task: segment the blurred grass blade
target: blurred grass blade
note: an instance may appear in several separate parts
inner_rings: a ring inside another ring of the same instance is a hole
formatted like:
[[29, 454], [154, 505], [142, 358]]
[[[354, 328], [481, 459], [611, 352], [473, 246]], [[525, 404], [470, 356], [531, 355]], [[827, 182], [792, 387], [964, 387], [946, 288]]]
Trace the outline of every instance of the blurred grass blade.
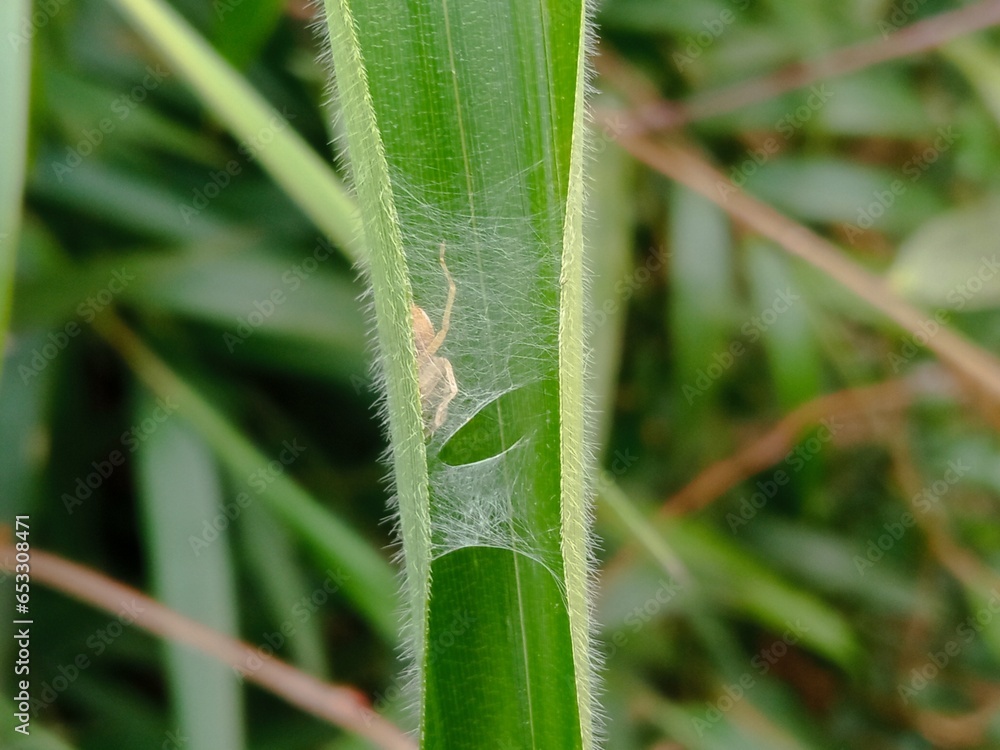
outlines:
[[181, 17], [162, 0], [108, 0], [116, 5], [140, 32], [192, 86], [206, 107], [244, 143], [253, 144], [261, 164], [312, 221], [354, 261], [363, 257], [353, 201], [332, 170], [292, 128], [283, 115], [270, 105]]
[[731, 356], [733, 321], [737, 319], [734, 301], [737, 297], [733, 277], [732, 242], [730, 237], [728, 220], [723, 211], [707, 200], [680, 185], [673, 185], [670, 192], [670, 275], [671, 293], [669, 297], [670, 333], [675, 344], [678, 389], [687, 405], [702, 413], [713, 399], [704, 397], [709, 386], [714, 391], [718, 382], [706, 387], [699, 378], [702, 371], [717, 365], [723, 355]]
[[[371, 548], [370, 544], [316, 501], [286, 471], [268, 475], [270, 482], [262, 489], [254, 489], [273, 511], [298, 537], [321, 564], [343, 574], [345, 594], [367, 618], [370, 624], [390, 643], [396, 640], [396, 580], [391, 567]], [[94, 324], [153, 392], [176, 401], [179, 414], [196, 428], [234, 477], [245, 482], [269, 465], [275, 457], [266, 455], [257, 448], [199, 393], [175, 373], [117, 318], [107, 315], [96, 320]]]
[[992, 46], [984, 40], [974, 37], [956, 40], [940, 48], [939, 53], [960, 71], [979, 95], [983, 104], [989, 111], [995, 120], [1000, 124], [1000, 56]]
[[[845, 255], [837, 246], [749, 194], [736, 190], [720, 196], [717, 185], [727, 184], [723, 175], [689, 147], [679, 143], [656, 142], [644, 137], [623, 136], [620, 141], [636, 158], [714, 201], [754, 230], [820, 271], [914, 336], [924, 336], [927, 314], [892, 293], [884, 280]], [[1000, 360], [990, 351], [974, 342], [951, 327], [941, 326], [934, 336], [927, 338], [926, 346], [944, 362], [966, 376], [994, 398], [1000, 398]]]
[[141, 235], [178, 243], [234, 235], [238, 229], [237, 225], [219, 216], [205, 212], [179, 221], [179, 196], [158, 183], [151, 182], [140, 174], [117, 167], [89, 161], [82, 163], [69, 174], [58, 177], [41, 162], [30, 172], [28, 184], [32, 197], [52, 202], [64, 209], [94, 218]]
[[[75, 750], [74, 746], [69, 744], [57, 734], [36, 722], [32, 722], [30, 735], [25, 736], [14, 730], [18, 723], [11, 711], [6, 711], [0, 721], [0, 732], [4, 738], [4, 750]], [[12, 705], [13, 701], [6, 693], [0, 693], [0, 700], [6, 705]]]
[[707, 595], [741, 612], [779, 633], [795, 621], [802, 643], [848, 670], [856, 667], [859, 645], [846, 620], [833, 608], [811, 593], [801, 590], [772, 572], [735, 544], [700, 522], [684, 519], [659, 520], [655, 525], [648, 521], [643, 521], [627, 496], [610, 480], [602, 483], [601, 498], [622, 524], [630, 530], [638, 543], [672, 578], [683, 581], [690, 578], [705, 588]]
[[859, 644], [846, 618], [811, 592], [801, 589], [775, 574], [742, 549], [709, 527], [697, 522], [671, 522], [665, 522], [662, 531], [669, 545], [690, 568], [694, 576], [713, 592], [716, 598], [779, 633], [792, 625], [796, 627], [802, 644], [834, 662], [846, 670], [854, 670], [858, 665]]
[[[121, 303], [151, 316], [169, 315], [206, 324], [202, 352], [236, 359], [264, 368], [350, 382], [365, 381], [369, 369], [363, 314], [357, 303], [358, 285], [332, 272], [318, 271], [303, 281], [291, 271], [291, 261], [277, 260], [278, 249], [234, 247], [217, 242], [196, 244], [182, 252], [159, 253], [141, 252], [125, 253], [81, 263], [61, 263], [28, 279], [19, 279], [11, 329], [20, 333], [61, 325], [72, 316], [79, 303], [79, 288], [101, 288], [114, 273], [126, 270], [133, 279], [120, 295]], [[263, 300], [278, 290], [284, 296], [272, 315], [255, 328], [249, 324], [250, 300]], [[324, 239], [312, 252], [327, 252]]]
[[665, 541], [652, 523], [636, 508], [634, 504], [616, 483], [610, 474], [605, 474], [602, 479], [597, 500], [611, 510], [620, 526], [674, 579], [686, 582], [690, 580], [690, 575], [683, 563]]
[[587, 586], [587, 481], [584, 441], [582, 232], [585, 15], [582, 1], [496, 3], [486, 0], [461, 3], [325, 0], [337, 85], [366, 239], [405, 563], [411, 655], [415, 662], [423, 748], [592, 748], [593, 703]]
[[1000, 235], [1000, 195], [990, 194], [976, 202], [947, 210], [920, 224], [899, 248], [887, 275], [889, 283], [901, 294], [921, 304], [947, 309], [950, 318], [952, 313], [1000, 308], [1000, 274], [996, 273], [1000, 262], [997, 239]]
[[784, 410], [789, 410], [819, 396], [822, 383], [822, 365], [811, 325], [810, 299], [798, 282], [789, 263], [768, 243], [751, 237], [746, 244], [746, 270], [753, 303], [753, 314], [740, 330], [751, 344], [760, 339], [767, 354], [779, 403]]
[[21, 28], [28, 23], [31, 6], [30, 0], [7, 0], [0, 5], [0, 78], [0, 131], [4, 135], [0, 145], [0, 372], [2, 372], [13, 292], [27, 151], [27, 135], [29, 100], [30, 58], [30, 40], [22, 35]]
[[214, 46], [231, 62], [238, 67], [244, 67], [257, 58], [271, 35], [282, 19], [284, 13], [288, 8], [287, 0], [240, 0], [236, 2], [223, 2], [212, 3], [219, 22], [215, 28], [212, 41]]
[[[261, 505], [253, 504], [246, 508], [242, 517], [241, 530], [245, 558], [262, 597], [271, 610], [272, 622], [276, 625], [274, 632], [287, 639], [292, 662], [311, 675], [323, 678], [328, 674], [322, 636], [322, 618], [315, 616], [303, 618], [299, 609], [311, 594], [307, 586], [298, 561], [298, 556], [287, 533], [275, 520], [274, 514]], [[330, 573], [324, 573], [324, 583], [331, 578]]]
[[588, 330], [588, 349], [593, 352], [593, 364], [590, 376], [595, 402], [594, 416], [597, 422], [594, 432], [595, 444], [603, 447], [610, 431], [622, 354], [628, 299], [660, 272], [661, 255], [646, 259], [646, 267], [632, 270], [632, 243], [635, 219], [635, 207], [630, 198], [635, 176], [634, 162], [620, 149], [609, 143], [599, 145], [599, 152], [593, 156], [589, 171], [593, 188], [588, 197], [588, 210], [586, 214], [587, 261], [592, 283], [587, 285], [588, 301], [586, 307], [590, 315]]
[[[236, 591], [230, 556], [229, 538], [225, 532], [195, 555], [189, 540], [200, 533], [202, 520], [214, 518], [225, 503], [214, 461], [206, 446], [190, 428], [168, 417], [140, 446], [139, 461], [140, 496], [143, 502], [150, 569], [156, 598], [174, 610], [232, 637], [238, 637]], [[203, 655], [184, 644], [166, 643], [173, 707], [181, 735], [187, 738], [189, 750], [215, 750], [219, 748], [238, 750], [244, 747], [241, 687], [235, 672], [219, 662], [204, 659]], [[159, 405], [145, 393], [136, 400], [136, 423], [156, 414]]]
[[[754, 682], [752, 697], [737, 701], [731, 710], [717, 714], [706, 708], [706, 703], [677, 705], [658, 697], [654, 698], [653, 720], [669, 737], [683, 743], [684, 750], [729, 750], [734, 747], [743, 750], [825, 750], [832, 746], [810, 726], [796, 717], [796, 711], [803, 711], [802, 707], [787, 696], [780, 695], [767, 681]], [[728, 695], [722, 692], [714, 701], [727, 705]], [[811, 733], [816, 739], [807, 738]]]

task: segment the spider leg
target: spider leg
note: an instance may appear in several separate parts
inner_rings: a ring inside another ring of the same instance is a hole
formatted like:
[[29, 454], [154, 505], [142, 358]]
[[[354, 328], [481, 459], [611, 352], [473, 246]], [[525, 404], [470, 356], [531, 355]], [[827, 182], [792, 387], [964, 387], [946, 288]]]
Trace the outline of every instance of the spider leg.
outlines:
[[441, 399], [438, 405], [430, 428], [431, 432], [437, 430], [445, 421], [450, 403], [455, 397], [458, 391], [458, 387], [450, 361], [444, 358], [436, 358], [434, 363], [443, 379], [443, 384], [439, 382], [442, 392]]
[[445, 261], [445, 244], [443, 241], [440, 246], [440, 252], [439, 257], [441, 266], [448, 282], [448, 293], [441, 323], [441, 328], [428, 345], [425, 351], [429, 355], [434, 355], [443, 343], [449, 330], [451, 314], [456, 293], [456, 286]]

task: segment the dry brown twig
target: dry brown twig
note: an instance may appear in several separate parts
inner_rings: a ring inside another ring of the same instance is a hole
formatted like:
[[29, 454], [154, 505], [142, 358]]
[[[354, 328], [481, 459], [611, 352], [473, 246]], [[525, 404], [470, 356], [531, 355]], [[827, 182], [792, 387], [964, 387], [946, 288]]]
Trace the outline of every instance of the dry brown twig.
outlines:
[[[924, 483], [919, 470], [913, 460], [909, 438], [901, 432], [889, 444], [895, 475], [900, 488], [909, 500], [910, 510], [914, 521], [924, 534], [931, 557], [968, 588], [974, 590], [995, 590], [1000, 583], [1000, 576], [985, 562], [981, 560], [969, 549], [960, 544], [949, 529], [947, 521], [937, 517], [931, 519], [917, 506], [916, 499], [923, 494]], [[928, 710], [915, 710], [910, 717], [914, 727], [937, 747], [948, 748], [977, 747], [981, 745], [1000, 704], [1000, 691], [993, 685], [981, 683], [976, 696], [971, 696], [977, 708], [962, 714], [950, 714]], [[931, 644], [924, 641], [914, 652], [922, 657]]]
[[[79, 601], [117, 615], [127, 604], [135, 615], [135, 624], [154, 634], [175, 642], [189, 645], [244, 674], [244, 678], [271, 692], [308, 713], [367, 739], [384, 750], [416, 750], [416, 743], [401, 730], [374, 712], [367, 700], [355, 687], [325, 683], [279, 660], [265, 656], [251, 646], [212, 629], [174, 611], [134, 589], [99, 573], [50, 553], [32, 549], [30, 562], [32, 579]], [[0, 545], [0, 567], [12, 571], [14, 564], [14, 548], [5, 534]], [[245, 665], [260, 663], [254, 671], [245, 670]]]
[[[664, 142], [640, 133], [618, 114], [596, 111], [594, 119], [616, 137], [621, 145], [640, 161], [717, 204], [746, 227], [770, 239], [834, 279], [916, 337], [929, 316], [896, 295], [876, 276], [852, 261], [832, 243], [736, 187], [692, 146], [676, 138]], [[1000, 22], [1000, 1], [992, 0], [913, 24], [886, 40], [867, 42], [841, 50], [820, 61], [736, 86], [756, 93], [752, 96], [732, 90], [705, 95], [700, 102], [728, 101], [732, 109], [815, 81], [824, 76], [842, 74], [879, 62], [928, 49], [961, 35]], [[702, 507], [741, 481], [778, 461], [804, 426], [813, 421], [813, 410], [830, 408], [824, 399], [836, 399], [851, 393], [847, 391], [812, 402], [785, 417], [761, 439], [735, 455], [709, 467], [666, 503], [664, 512], [680, 512]], [[1000, 359], [943, 325], [927, 340], [927, 348], [996, 403], [1000, 401]], [[640, 114], [672, 105], [659, 99], [653, 87], [617, 55], [604, 53], [598, 60], [598, 68], [626, 97]], [[895, 384], [872, 385], [873, 394], [906, 396]], [[705, 104], [701, 114], [712, 108]]]
[[[885, 424], [878, 419], [889, 413], [902, 411], [908, 408], [915, 397], [921, 394], [954, 395], [954, 384], [938, 367], [934, 366], [900, 379], [825, 394], [795, 409], [760, 436], [748, 441], [734, 454], [709, 465], [684, 487], [666, 499], [657, 512], [658, 516], [675, 516], [703, 509], [740, 483], [782, 461], [803, 431], [827, 418], [834, 420], [859, 415], [867, 425], [867, 434], [885, 432]], [[636, 545], [628, 544], [606, 563], [602, 575], [606, 581], [625, 568], [634, 557]]]
[[906, 497], [910, 499], [912, 512], [915, 522], [922, 530], [926, 538], [929, 550], [935, 559], [958, 580], [973, 589], [980, 588], [984, 590], [1000, 585], [1000, 575], [957, 541], [950, 531], [947, 523], [938, 518], [928, 519], [915, 504], [914, 499], [921, 495], [925, 485], [920, 473], [912, 458], [908, 436], [900, 433], [889, 444], [895, 476]]
[[995, 684], [980, 682], [975, 699], [975, 708], [963, 714], [946, 714], [942, 712], [927, 710], [917, 711], [913, 718], [914, 727], [936, 747], [944, 750], [982, 747], [987, 738], [988, 732], [1000, 709], [1000, 691]]
[[[619, 115], [600, 111], [594, 113], [595, 121], [616, 137], [619, 144], [641, 162], [717, 204], [744, 226], [773, 241], [790, 253], [815, 267], [900, 326], [916, 339], [925, 336], [927, 348], [996, 401], [1000, 401], [1000, 360], [942, 323], [931, 337], [923, 332], [929, 316], [897, 295], [882, 280], [853, 261], [834, 244], [765, 203], [742, 191], [701, 155], [698, 149], [677, 136], [667, 140], [658, 140], [648, 135], [636, 134], [623, 127]], [[989, 0], [963, 10], [962, 15], [944, 14], [912, 26], [906, 39], [919, 40], [926, 46], [932, 38], [941, 41], [1000, 21], [1000, 0]], [[598, 68], [614, 80], [634, 105], [646, 110], [660, 102], [644, 77], [613, 53], [597, 60]], [[885, 47], [891, 40], [871, 44]], [[892, 49], [902, 49], [897, 43]]]
[[780, 461], [794, 446], [800, 435], [809, 427], [826, 419], [861, 411], [869, 417], [868, 410], [874, 407], [883, 412], [906, 408], [915, 393], [905, 378], [857, 388], [851, 388], [824, 395], [806, 403], [789, 413], [762, 435], [755, 438], [731, 456], [709, 465], [661, 506], [660, 513], [674, 515], [700, 510], [739, 484]]
[[942, 361], [995, 400], [1000, 401], [1000, 360], [949, 327], [939, 323], [935, 334], [928, 337], [924, 331], [931, 316], [901, 298], [885, 284], [881, 278], [865, 269], [845, 255], [833, 243], [784, 215], [769, 205], [737, 188], [691, 146], [675, 140], [661, 143], [648, 137], [622, 136], [619, 141], [623, 148], [640, 161], [714, 202], [745, 226], [782, 247], [788, 252], [815, 267], [901, 327], [917, 340], [926, 337], [926, 346]]
[[863, 421], [862, 437], [887, 433], [886, 427], [897, 422], [885, 422], [886, 415], [905, 411], [919, 395], [957, 395], [953, 382], [939, 366], [934, 365], [920, 370], [909, 376], [864, 386], [849, 388], [820, 396], [796, 408], [763, 433], [748, 441], [732, 455], [711, 464], [700, 472], [687, 484], [668, 498], [659, 510], [662, 515], [677, 515], [702, 509], [737, 485], [781, 461], [793, 447], [804, 431], [826, 419], [833, 421], [858, 417]]

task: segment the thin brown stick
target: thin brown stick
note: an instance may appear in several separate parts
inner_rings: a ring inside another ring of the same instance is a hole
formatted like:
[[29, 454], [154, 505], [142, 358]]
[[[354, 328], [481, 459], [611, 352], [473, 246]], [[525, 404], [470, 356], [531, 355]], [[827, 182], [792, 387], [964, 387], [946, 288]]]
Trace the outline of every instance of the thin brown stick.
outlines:
[[752, 440], [735, 454], [711, 464], [661, 506], [660, 513], [673, 515], [696, 511], [706, 506], [755, 474], [779, 463], [793, 447], [798, 437], [805, 429], [822, 421], [855, 411], [868, 411], [874, 407], [883, 410], [897, 410], [907, 407], [915, 394], [911, 385], [906, 379], [897, 379], [857, 388], [851, 388], [824, 395], [806, 403], [786, 415], [763, 435]]
[[[80, 601], [116, 615], [127, 606], [134, 615], [136, 624], [152, 633], [175, 642], [191, 646], [239, 671], [245, 678], [313, 715], [367, 739], [384, 750], [416, 750], [416, 744], [398, 728], [374, 712], [360, 691], [352, 687], [325, 683], [279, 660], [266, 656], [251, 646], [205, 626], [170, 609], [134, 589], [92, 570], [49, 553], [32, 549], [30, 565], [32, 579]], [[5, 538], [0, 545], [0, 567], [13, 571], [14, 549]], [[251, 670], [246, 667], [251, 664], [257, 668]]]
[[930, 519], [916, 506], [914, 498], [919, 497], [925, 485], [920, 472], [912, 460], [909, 437], [902, 433], [888, 444], [893, 460], [894, 472], [900, 487], [910, 500], [912, 513], [917, 523], [925, 534], [930, 552], [954, 577], [970, 588], [987, 590], [1000, 584], [1000, 576], [972, 552], [957, 542], [945, 523], [939, 518]]
[[916, 22], [883, 38], [871, 39], [839, 49], [820, 59], [797, 63], [768, 74], [711, 91], [695, 95], [683, 103], [661, 101], [657, 106], [641, 108], [625, 121], [629, 133], [634, 135], [672, 128], [723, 114], [777, 97], [797, 89], [813, 85], [821, 81], [858, 71], [873, 65], [931, 50], [964, 35], [1000, 24], [1000, 0], [985, 0], [979, 3], [944, 13]]
[[[846, 256], [834, 244], [787, 217], [769, 205], [740, 190], [692, 148], [677, 141], [659, 142], [645, 136], [622, 135], [618, 142], [638, 160], [714, 202], [747, 227], [778, 244], [791, 254], [807, 262], [849, 290], [911, 334], [915, 343], [924, 345], [957, 372], [979, 387], [994, 400], [1000, 401], [1000, 360], [963, 336], [899, 297], [877, 276], [869, 272]], [[927, 336], [927, 328], [935, 328], [933, 335]]]
[[[875, 404], [880, 412], [905, 410], [918, 393], [946, 394], [952, 391], [953, 383], [936, 376], [940, 373], [928, 372], [867, 386], [846, 389], [817, 397], [789, 413], [760, 438], [756, 438], [736, 453], [709, 466], [687, 485], [664, 501], [656, 515], [676, 515], [704, 508], [737, 484], [781, 461], [802, 431], [826, 418], [833, 420], [860, 412], [872, 417]], [[634, 543], [626, 546], [607, 562], [602, 573], [602, 579], [607, 581], [626, 568], [636, 552]]]
[[973, 695], [973, 700], [977, 705], [972, 710], [958, 715], [929, 710], [917, 711], [913, 717], [913, 726], [935, 746], [943, 750], [982, 747], [987, 738], [989, 728], [1000, 711], [1000, 689], [991, 683], [981, 682], [976, 686], [978, 695]]
[[[916, 501], [926, 486], [919, 470], [913, 461], [910, 438], [904, 433], [899, 433], [889, 443], [895, 477], [901, 489], [909, 500], [912, 517], [925, 535], [929, 551], [935, 560], [968, 588], [976, 592], [995, 591], [1000, 581], [1000, 576], [971, 550], [961, 545], [949, 530], [948, 522], [939, 517], [928, 518], [926, 512], [921, 510]], [[1000, 692], [991, 687], [977, 709], [961, 715], [952, 715], [930, 711], [916, 711], [912, 717], [914, 727], [937, 747], [958, 748], [981, 746], [983, 737], [1000, 704]], [[925, 641], [920, 649], [914, 649], [914, 655], [924, 653]]]

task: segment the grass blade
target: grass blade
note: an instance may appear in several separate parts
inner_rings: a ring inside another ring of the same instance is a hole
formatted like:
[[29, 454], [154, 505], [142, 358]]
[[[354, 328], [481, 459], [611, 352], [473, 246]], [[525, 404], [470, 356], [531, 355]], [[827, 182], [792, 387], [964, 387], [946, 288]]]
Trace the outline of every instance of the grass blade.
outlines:
[[6, 351], [6, 340], [11, 310], [26, 159], [29, 94], [30, 42], [22, 35], [21, 28], [27, 23], [31, 5], [27, 0], [11, 0], [0, 5], [0, 35], [5, 43], [0, 46], [0, 102], [4, 103], [0, 110], [0, 133], [5, 134], [0, 147], [0, 352]]
[[326, 1], [335, 72], [366, 239], [399, 509], [423, 746], [427, 748], [532, 747], [589, 748], [593, 743], [587, 590], [587, 479], [583, 409], [582, 160], [584, 8], [581, 2], [415, 3]]
[[[200, 520], [216, 515], [217, 507], [224, 503], [218, 473], [208, 449], [187, 426], [168, 419], [140, 445], [139, 462], [140, 493], [145, 504], [146, 535], [150, 545], [149, 560], [156, 598], [176, 611], [230, 636], [237, 636], [237, 606], [228, 539], [224, 534], [196, 556], [192, 551], [188, 538], [199, 531]], [[197, 651], [180, 644], [167, 644], [167, 656], [174, 710], [182, 735], [188, 738], [191, 750], [238, 749], [244, 746], [242, 720], [242, 693], [235, 673], [222, 664], [206, 660]], [[137, 399], [137, 418], [141, 420], [156, 412], [157, 404], [148, 395]]]
[[[286, 472], [271, 476], [271, 481], [259, 495], [274, 512], [305, 544], [322, 565], [330, 565], [344, 573], [344, 592], [382, 636], [392, 643], [396, 634], [395, 576], [386, 562], [353, 530], [321, 506]], [[217, 454], [220, 460], [237, 479], [249, 477], [273, 461], [255, 446], [199, 393], [175, 373], [151, 351], [117, 318], [106, 316], [95, 321], [95, 325], [155, 394], [174, 399], [180, 414], [195, 427]]]
[[206, 106], [243, 142], [252, 144], [263, 143], [262, 133], [273, 138], [266, 146], [255, 149], [261, 164], [296, 203], [353, 261], [361, 258], [353, 201], [333, 172], [276, 111], [202, 38], [171, 7], [159, 0], [111, 0], [140, 32], [190, 84]]
[[606, 144], [593, 157], [589, 166], [594, 190], [588, 195], [587, 226], [587, 264], [591, 274], [586, 309], [590, 315], [588, 330], [588, 349], [593, 352], [593, 363], [590, 375], [595, 405], [596, 424], [594, 431], [596, 445], [604, 445], [607, 441], [622, 355], [627, 302], [637, 286], [647, 283], [657, 274], [661, 261], [660, 256], [647, 260], [644, 268], [632, 270], [631, 245], [635, 219], [635, 206], [628, 196], [635, 177], [634, 164], [624, 152], [610, 144]]
[[[270, 608], [273, 622], [283, 626], [298, 603], [311, 594], [301, 570], [289, 535], [275, 522], [274, 515], [262, 506], [252, 505], [246, 509], [241, 536], [248, 567], [261, 591], [261, 596]], [[326, 677], [327, 671], [320, 618], [311, 617], [303, 623], [296, 618], [294, 631], [287, 635], [289, 653], [293, 662], [302, 670], [317, 677]], [[280, 626], [277, 631], [285, 635]]]

